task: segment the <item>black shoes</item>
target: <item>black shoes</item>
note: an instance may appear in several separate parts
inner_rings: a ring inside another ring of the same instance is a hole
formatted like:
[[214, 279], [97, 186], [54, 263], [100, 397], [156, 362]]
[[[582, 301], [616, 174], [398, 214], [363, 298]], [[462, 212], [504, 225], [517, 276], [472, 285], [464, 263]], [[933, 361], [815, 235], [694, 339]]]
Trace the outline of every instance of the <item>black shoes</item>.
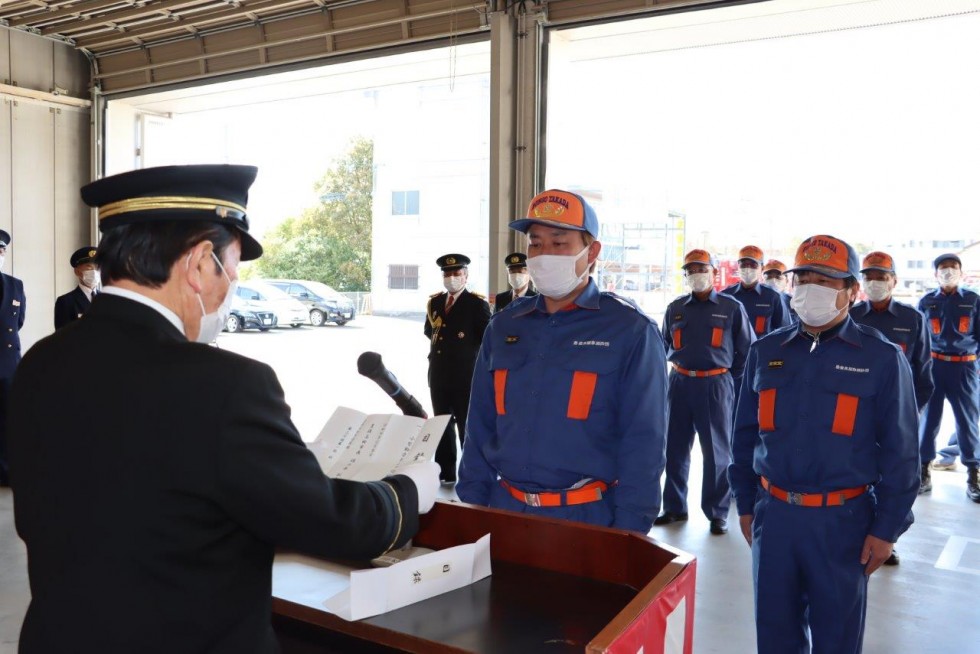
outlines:
[[932, 491], [931, 473], [930, 470], [929, 463], [925, 463], [921, 467], [920, 486], [918, 491], [918, 495]]
[[720, 518], [715, 518], [710, 520], [710, 533], [714, 535], [722, 535], [728, 532], [727, 520]]
[[653, 524], [659, 526], [667, 525], [688, 520], [688, 513], [673, 513], [666, 511], [654, 520]]
[[980, 503], [980, 479], [978, 479], [980, 472], [976, 466], [968, 468], [967, 483], [967, 487], [966, 492], [969, 499], [976, 503]]
[[891, 566], [895, 566], [899, 565], [900, 561], [899, 555], [895, 549], [893, 549], [891, 554], [888, 559], [883, 562], [883, 565]]

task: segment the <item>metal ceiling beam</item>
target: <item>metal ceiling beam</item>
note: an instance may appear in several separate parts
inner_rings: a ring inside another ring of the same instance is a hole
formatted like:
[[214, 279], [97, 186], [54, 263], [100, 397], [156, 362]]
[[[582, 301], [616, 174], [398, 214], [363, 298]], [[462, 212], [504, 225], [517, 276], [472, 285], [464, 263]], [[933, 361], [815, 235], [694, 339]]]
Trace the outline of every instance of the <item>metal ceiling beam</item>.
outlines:
[[167, 12], [171, 10], [205, 4], [226, 4], [221, 0], [163, 0], [156, 2], [150, 2], [140, 7], [131, 2], [132, 8], [109, 12], [97, 17], [81, 17], [77, 19], [48, 26], [42, 29], [42, 35], [57, 34], [66, 35], [72, 32], [91, 29], [101, 25], [109, 25]]
[[40, 24], [45, 24], [89, 12], [94, 12], [117, 5], [135, 4], [135, 0], [87, 0], [87, 1], [70, 4], [54, 10], [41, 13], [36, 13], [14, 19], [8, 21], [11, 28], [26, 25], [36, 26]]

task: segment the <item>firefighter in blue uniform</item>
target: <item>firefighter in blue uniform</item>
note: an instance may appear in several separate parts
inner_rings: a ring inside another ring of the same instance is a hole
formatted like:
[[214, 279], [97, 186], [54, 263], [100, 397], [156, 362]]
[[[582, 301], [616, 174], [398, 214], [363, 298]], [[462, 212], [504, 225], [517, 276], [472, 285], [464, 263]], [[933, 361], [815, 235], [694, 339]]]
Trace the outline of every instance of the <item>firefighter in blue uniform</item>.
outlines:
[[795, 256], [796, 289], [792, 304], [802, 322], [776, 331], [756, 342], [749, 351], [737, 415], [730, 472], [742, 533], [752, 547], [757, 643], [760, 654], [810, 653], [819, 654], [855, 654], [861, 652], [865, 622], [868, 578], [889, 556], [894, 542], [912, 522], [911, 509], [918, 487], [917, 416], [911, 370], [900, 350], [874, 329], [855, 322], [847, 313], [859, 291], [859, 261], [853, 249], [838, 238], [821, 235], [803, 241]]
[[[7, 399], [14, 373], [21, 358], [21, 348], [19, 332], [23, 326], [26, 312], [26, 300], [22, 280], [0, 272], [0, 331], [2, 335], [0, 342], [0, 487], [9, 486], [9, 474], [6, 451], [6, 431]], [[0, 229], [0, 270], [2, 270], [7, 251], [11, 243], [11, 234]]]
[[98, 277], [98, 268], [95, 263], [97, 249], [93, 246], [86, 246], [75, 251], [70, 258], [70, 263], [78, 280], [78, 286], [70, 292], [60, 296], [56, 299], [54, 313], [55, 329], [58, 329], [80, 318], [88, 309], [99, 282]]
[[[850, 316], [855, 322], [876, 328], [890, 341], [899, 346], [911, 366], [917, 411], [922, 412], [934, 390], [929, 338], [922, 315], [915, 308], [892, 299], [892, 294], [897, 281], [893, 258], [885, 252], [875, 251], [866, 255], [862, 261], [863, 288], [869, 300], [857, 303], [850, 310]], [[885, 561], [885, 565], [898, 565], [900, 561], [897, 551], [893, 549], [891, 556]]]
[[473, 379], [473, 391], [457, 493], [464, 502], [647, 533], [660, 503], [658, 478], [663, 469], [666, 402], [666, 362], [657, 324], [629, 301], [599, 290], [589, 275], [601, 250], [597, 214], [579, 194], [550, 189], [532, 199], [526, 218], [511, 222], [511, 228], [529, 235], [528, 271], [540, 295], [517, 299], [504, 311], [494, 316], [486, 332]]
[[767, 286], [778, 292], [784, 304], [785, 314], [788, 318], [790, 323], [795, 322], [797, 319], [791, 308], [790, 303], [792, 297], [786, 290], [788, 286], [788, 280], [786, 274], [786, 267], [784, 263], [778, 260], [771, 259], [763, 265], [762, 271], [765, 279], [763, 283]]
[[424, 326], [424, 334], [430, 341], [428, 379], [434, 415], [452, 415], [451, 419], [437, 447], [435, 458], [440, 467], [440, 479], [449, 485], [457, 480], [457, 453], [456, 449], [457, 431], [460, 444], [464, 443], [473, 370], [484, 332], [492, 314], [488, 303], [483, 295], [467, 290], [469, 257], [461, 254], [446, 254], [435, 260], [442, 271], [445, 291], [431, 295], [426, 308], [427, 317]]
[[919, 311], [924, 315], [931, 338], [935, 391], [927, 405], [923, 417], [920, 442], [921, 466], [920, 492], [929, 492], [932, 487], [929, 465], [936, 456], [935, 440], [941, 423], [944, 400], [948, 400], [954, 414], [961, 459], [967, 469], [967, 495], [972, 501], [980, 503], [980, 480], [977, 475], [980, 462], [980, 437], [978, 433], [978, 392], [977, 357], [980, 352], [980, 295], [958, 287], [963, 274], [961, 261], [956, 254], [942, 254], [934, 260], [934, 267], [941, 288], [924, 296], [918, 303]]
[[738, 261], [740, 281], [724, 289], [723, 293], [732, 296], [743, 304], [756, 337], [760, 337], [776, 329], [788, 325], [792, 322], [782, 294], [763, 283], [763, 251], [755, 245], [747, 245], [739, 250]]
[[668, 357], [673, 366], [669, 381], [666, 468], [663, 498], [664, 511], [653, 524], [662, 525], [687, 520], [687, 486], [694, 433], [698, 433], [703, 459], [701, 508], [710, 523], [711, 534], [726, 534], [731, 495], [727, 472], [731, 459], [730, 443], [736, 399], [735, 386], [740, 380], [750, 344], [755, 340], [748, 317], [742, 303], [725, 294], [716, 293], [712, 285], [716, 267], [708, 252], [696, 248], [685, 256], [683, 268], [692, 293], [675, 299], [667, 308], [662, 329]]
[[494, 303], [494, 313], [501, 311], [515, 299], [520, 297], [537, 295], [530, 281], [526, 263], [527, 255], [521, 252], [512, 252], [505, 257], [504, 263], [508, 271], [508, 280], [509, 286], [508, 290], [497, 294]]

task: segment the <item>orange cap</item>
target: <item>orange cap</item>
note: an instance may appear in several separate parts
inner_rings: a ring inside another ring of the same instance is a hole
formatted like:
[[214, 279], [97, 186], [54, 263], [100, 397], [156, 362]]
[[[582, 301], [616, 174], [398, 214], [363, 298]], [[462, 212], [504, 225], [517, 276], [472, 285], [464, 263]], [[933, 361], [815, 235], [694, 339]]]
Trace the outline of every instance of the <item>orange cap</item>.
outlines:
[[764, 258], [763, 251], [758, 247], [754, 245], [747, 245], [740, 249], [738, 255], [738, 260], [749, 259], [756, 261], [761, 266]]
[[875, 251], [866, 255], [862, 262], [862, 268], [859, 272], [864, 273], [870, 270], [875, 270], [884, 272], [895, 273], [895, 270], [893, 258], [887, 253], [879, 251]]
[[780, 261], [772, 259], [764, 264], [762, 271], [764, 274], [771, 271], [777, 271], [781, 273], [786, 273], [786, 268], [785, 264]]
[[704, 264], [717, 268], [714, 258], [708, 252], [702, 249], [695, 249], [688, 252], [685, 256], [682, 268], [686, 268], [688, 265], [695, 264]]
[[789, 271], [795, 273], [810, 271], [825, 275], [832, 278], [843, 279], [849, 277], [858, 277], [860, 269], [856, 253], [850, 245], [835, 237], [828, 235], [815, 235], [805, 240], [797, 250], [794, 261], [794, 268]]
[[581, 195], [562, 190], [550, 189], [536, 195], [530, 202], [526, 217], [512, 221], [509, 225], [511, 229], [526, 233], [532, 224], [541, 224], [560, 228], [587, 232], [595, 238], [599, 237], [599, 224], [595, 211]]

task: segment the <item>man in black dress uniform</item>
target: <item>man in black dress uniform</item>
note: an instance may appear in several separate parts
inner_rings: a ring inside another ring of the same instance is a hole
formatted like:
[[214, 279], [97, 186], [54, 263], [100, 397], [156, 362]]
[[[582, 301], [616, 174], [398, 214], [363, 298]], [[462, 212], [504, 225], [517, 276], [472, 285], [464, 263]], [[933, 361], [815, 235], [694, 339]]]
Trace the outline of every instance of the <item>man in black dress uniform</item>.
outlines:
[[461, 447], [464, 439], [471, 384], [475, 362], [491, 313], [489, 305], [482, 295], [466, 290], [469, 258], [461, 254], [446, 254], [435, 261], [442, 270], [445, 291], [430, 296], [426, 310], [427, 316], [424, 327], [425, 336], [430, 340], [428, 379], [434, 415], [449, 414], [453, 416], [437, 448], [435, 459], [441, 468], [440, 477], [444, 482], [456, 482], [456, 454], [454, 422]]
[[[0, 487], [9, 486], [9, 474], [6, 450], [6, 422], [9, 390], [15, 371], [21, 359], [21, 347], [19, 332], [25, 322], [26, 302], [22, 280], [0, 272], [0, 329], [0, 404]], [[0, 229], [0, 270], [2, 270], [7, 251], [11, 243], [11, 234]]]
[[504, 262], [508, 269], [508, 282], [510, 287], [507, 291], [497, 294], [495, 298], [494, 313], [501, 311], [517, 297], [536, 296], [537, 292], [532, 288], [526, 263], [527, 255], [521, 252], [512, 252], [505, 257]]
[[[57, 652], [144, 653], [150, 652], [271, 653], [279, 650], [271, 626], [271, 569], [275, 546], [325, 557], [366, 560], [407, 541], [417, 530], [419, 512], [430, 509], [438, 488], [437, 467], [432, 461], [413, 465], [402, 474], [367, 483], [327, 479], [293, 426], [281, 386], [270, 366], [206, 344], [220, 332], [236, 288], [239, 262], [259, 257], [263, 249], [249, 233], [244, 204], [257, 169], [249, 166], [199, 165], [142, 169], [99, 180], [82, 188], [84, 202], [98, 209], [103, 237], [96, 257], [105, 285], [83, 320], [40, 341], [26, 354], [12, 387], [10, 452], [16, 528], [27, 546], [31, 601], [20, 635], [20, 654]], [[98, 402], [78, 390], [79, 376], [99, 392]]]
[[95, 263], [96, 250], [95, 246], [86, 246], [75, 251], [70, 258], [70, 263], [78, 280], [78, 286], [72, 291], [58, 297], [55, 302], [54, 317], [55, 329], [59, 329], [73, 321], [79, 319], [88, 309], [98, 284], [98, 268]]

